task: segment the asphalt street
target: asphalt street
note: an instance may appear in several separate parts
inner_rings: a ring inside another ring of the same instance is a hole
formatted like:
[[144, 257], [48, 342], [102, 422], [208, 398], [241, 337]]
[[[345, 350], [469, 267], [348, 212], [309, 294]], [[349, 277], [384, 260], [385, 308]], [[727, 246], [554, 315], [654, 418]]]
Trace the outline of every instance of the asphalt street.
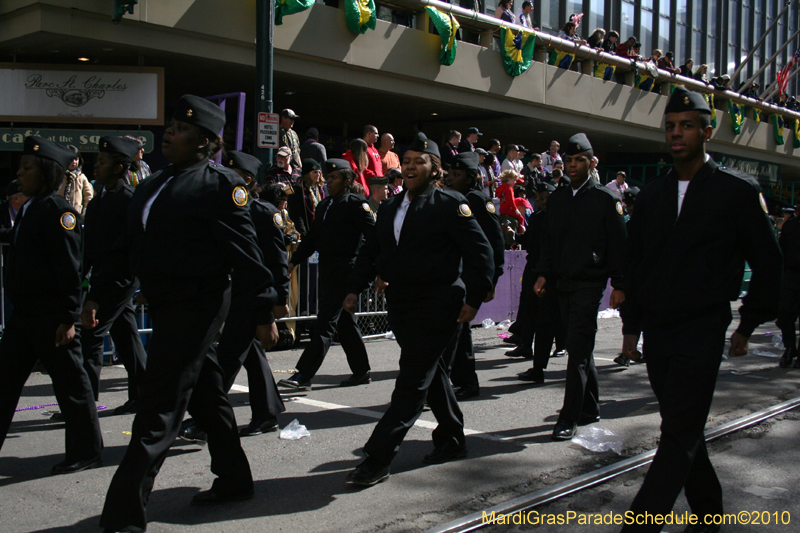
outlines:
[[[359, 490], [344, 483], [346, 474], [362, 460], [361, 448], [390, 400], [400, 348], [390, 339], [368, 341], [368, 350], [373, 371], [373, 383], [355, 388], [339, 388], [338, 383], [350, 374], [340, 346], [333, 346], [310, 391], [285, 393], [287, 411], [278, 419], [282, 428], [295, 419], [307, 427], [311, 435], [296, 441], [280, 439], [276, 433], [242, 439], [257, 483], [255, 499], [218, 508], [190, 507], [189, 499], [212, 483], [207, 449], [193, 444], [177, 442], [160, 472], [149, 505], [150, 532], [198, 531], [203, 532], [274, 531], [297, 532], [404, 532], [421, 531], [656, 447], [659, 417], [643, 364], [622, 368], [613, 363], [621, 342], [619, 318], [601, 318], [595, 354], [601, 377], [601, 421], [594, 425], [615, 432], [622, 441], [622, 454], [589, 451], [573, 443], [551, 442], [550, 434], [562, 401], [566, 359], [551, 358], [543, 386], [517, 381], [517, 374], [529, 368], [531, 362], [504, 356], [507, 349], [495, 329], [473, 328], [482, 396], [462, 403], [468, 435], [469, 458], [442, 465], [424, 466], [421, 458], [432, 449], [430, 434], [436, 420], [426, 411], [408, 435], [385, 483]], [[56, 406], [18, 411], [0, 457], [0, 531], [96, 532], [106, 490], [128, 442], [133, 415], [114, 416], [112, 410], [126, 401], [126, 375], [121, 365], [103, 370], [100, 404], [108, 407], [100, 412], [105, 447], [104, 467], [67, 476], [49, 476], [50, 468], [63, 458], [63, 424], [49, 419]], [[717, 442], [710, 449], [725, 490], [727, 511], [790, 511], [792, 525], [729, 527], [729, 531], [796, 530], [800, 515], [797, 499], [799, 416], [793, 412]], [[774, 323], [758, 329], [751, 342], [751, 355], [722, 362], [709, 428], [800, 395], [800, 370], [778, 369]], [[550, 504], [541, 512], [624, 512], [638, 489], [645, 468]], [[55, 402], [49, 376], [34, 373], [26, 385], [18, 408], [35, 407]], [[302, 347], [268, 354], [277, 380], [291, 374]], [[539, 526], [544, 531], [617, 531], [619, 526], [570, 526], [494, 525], [490, 531], [526, 531]], [[231, 396], [239, 425], [248, 423], [247, 378], [243, 371]], [[675, 511], [687, 510], [681, 498]], [[674, 525], [664, 531], [682, 531]]]

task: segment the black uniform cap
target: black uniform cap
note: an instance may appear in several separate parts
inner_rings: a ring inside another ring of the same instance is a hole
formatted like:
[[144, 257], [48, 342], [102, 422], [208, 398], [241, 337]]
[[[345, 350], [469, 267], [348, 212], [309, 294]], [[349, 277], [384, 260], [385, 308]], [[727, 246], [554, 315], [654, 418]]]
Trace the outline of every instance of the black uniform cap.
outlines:
[[481, 136], [484, 134], [480, 132], [477, 127], [469, 127], [467, 131], [467, 135], [474, 134]]
[[325, 174], [329, 174], [333, 172], [345, 169], [350, 169], [352, 168], [349, 162], [342, 159], [334, 158], [332, 159], [327, 159], [325, 163]]
[[77, 156], [77, 154], [68, 148], [43, 138], [35, 136], [30, 136], [25, 139], [23, 151], [23, 155], [33, 155], [43, 157], [54, 161], [59, 164], [66, 170]]
[[376, 185], [388, 185], [389, 181], [389, 177], [379, 176], [373, 176], [368, 179], [368, 184], [369, 186]]
[[226, 122], [225, 112], [217, 105], [203, 98], [192, 95], [185, 95], [180, 98], [174, 114], [173, 119], [196, 125], [210, 132], [215, 135], [219, 134]]
[[407, 148], [408, 151], [414, 151], [426, 153], [441, 158], [438, 146], [436, 143], [426, 137], [425, 133], [419, 132], [416, 137]]
[[302, 165], [301, 174], [304, 175], [316, 170], [321, 170], [321, 166], [319, 162], [312, 158], [306, 158], [302, 160]]
[[634, 204], [636, 196], [640, 193], [640, 189], [637, 187], [631, 187], [626, 189], [623, 194], [623, 198], [625, 203]]
[[238, 151], [231, 151], [226, 153], [227, 157], [222, 162], [224, 166], [234, 169], [240, 169], [248, 173], [253, 177], [257, 176], [262, 164], [262, 162], [255, 156]]
[[578, 133], [569, 138], [566, 150], [564, 155], [576, 155], [580, 153], [592, 150], [592, 146], [587, 137], [584, 133]]
[[665, 109], [665, 114], [674, 113], [679, 113], [689, 111], [698, 111], [702, 113], [712, 114], [709, 106], [704, 97], [699, 93], [690, 91], [682, 86], [676, 86], [669, 100]]
[[122, 137], [102, 137], [98, 144], [98, 151], [115, 154], [120, 154], [129, 157], [132, 161], [137, 156], [140, 149], [139, 143], [136, 141]]
[[556, 190], [556, 187], [549, 183], [544, 182], [540, 182], [536, 184], [535, 188], [535, 192], [552, 192]]
[[452, 163], [450, 169], [453, 170], [477, 171], [478, 169], [479, 155], [474, 152], [466, 152], [456, 155]]

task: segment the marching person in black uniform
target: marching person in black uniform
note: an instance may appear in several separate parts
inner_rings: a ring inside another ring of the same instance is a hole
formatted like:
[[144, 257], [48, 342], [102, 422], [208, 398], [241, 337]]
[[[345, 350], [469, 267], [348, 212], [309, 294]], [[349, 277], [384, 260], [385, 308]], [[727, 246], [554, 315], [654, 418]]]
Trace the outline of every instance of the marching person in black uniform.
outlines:
[[[259, 343], [253, 334], [256, 328], [256, 316], [246, 308], [249, 295], [239, 294], [237, 284], [233, 284], [231, 304], [216, 351], [218, 360], [224, 375], [226, 393], [230, 391], [243, 365], [247, 371], [251, 415], [251, 422], [240, 430], [240, 436], [254, 436], [278, 430], [277, 417], [285, 408], [274, 380], [272, 370]], [[258, 199], [253, 193], [256, 183], [255, 179], [262, 164], [258, 158], [242, 152], [229, 151], [221, 162], [245, 180], [251, 198], [249, 206], [265, 265], [272, 275], [277, 295], [277, 302], [273, 309], [273, 317], [278, 318], [286, 317], [288, 310], [286, 302], [289, 290], [289, 280], [287, 268], [287, 254], [283, 235], [284, 223], [281, 213], [273, 205]], [[198, 443], [207, 443], [207, 434], [191, 418], [183, 422], [179, 437]], [[190, 400], [188, 412], [194, 411], [194, 400]]]
[[325, 164], [329, 196], [319, 203], [310, 232], [301, 242], [298, 248], [292, 255], [289, 265], [289, 273], [298, 265], [304, 263], [316, 249], [319, 253], [319, 307], [309, 346], [304, 350], [296, 366], [298, 371], [289, 378], [278, 382], [279, 386], [304, 390], [310, 389], [312, 379], [321, 366], [336, 333], [344, 351], [352, 373], [351, 377], [341, 382], [340, 386], [353, 386], [371, 383], [370, 368], [366, 349], [353, 314], [342, 312], [341, 303], [347, 293], [345, 283], [352, 270], [362, 238], [370, 235], [374, 230], [374, 220], [372, 211], [365, 197], [350, 192], [350, 187], [357, 177], [346, 160], [338, 159], [328, 159]]
[[192, 415], [208, 434], [209, 450], [212, 455], [212, 470], [217, 476], [210, 490], [195, 494], [192, 505], [210, 505], [253, 497], [253, 483], [248, 461], [241, 446], [233, 412], [225, 391], [225, 379], [211, 344], [229, 310], [232, 273], [240, 295], [250, 295], [244, 306], [258, 317], [257, 335], [263, 344], [272, 345], [278, 338], [271, 310], [277, 299], [269, 271], [264, 267], [250, 213], [245, 182], [232, 171], [209, 163], [208, 157], [219, 149], [218, 133], [225, 125], [224, 111], [205, 99], [188, 95], [182, 97], [164, 134], [161, 152], [172, 164], [138, 185], [129, 209], [128, 227], [133, 273], [139, 278], [153, 324], [153, 334], [137, 413], [134, 420], [130, 445], [111, 483], [100, 523], [108, 531], [145, 531], [147, 522], [145, 507], [158, 472], [177, 433], [191, 397], [193, 405]]
[[[630, 228], [630, 221], [635, 208], [635, 200], [640, 191], [641, 191], [639, 187], [630, 187], [623, 192], [623, 199], [625, 210], [626, 228], [629, 234]], [[613, 361], [620, 366], [629, 367], [632, 360], [621, 352]], [[644, 363], [644, 360], [637, 348], [637, 351], [634, 355], [638, 358], [636, 362]], [[625, 301], [619, 307], [620, 315], [624, 314]]]
[[54, 392], [65, 421], [65, 460], [52, 467], [52, 474], [66, 474], [100, 466], [102, 442], [92, 388], [83, 365], [78, 332], [75, 325], [79, 318], [81, 283], [81, 228], [78, 214], [68, 201], [54, 193], [62, 183], [65, 171], [75, 156], [72, 150], [35, 136], [25, 138], [23, 155], [17, 174], [20, 192], [29, 198], [18, 214], [13, 228], [2, 230], [0, 236], [10, 247], [5, 273], [5, 289], [14, 307], [0, 342], [0, 449], [4, 442], [25, 383], [38, 359], [43, 363], [52, 379]]
[[128, 245], [125, 237], [128, 209], [134, 189], [124, 181], [132, 161], [140, 150], [138, 142], [121, 137], [102, 137], [97, 145], [99, 153], [94, 168], [95, 179], [103, 186], [89, 203], [85, 212], [84, 275], [88, 275], [91, 269], [90, 287], [81, 316], [84, 332], [82, 342], [84, 364], [93, 389], [95, 401], [99, 399], [99, 383], [103, 360], [104, 337], [109, 331], [116, 350], [128, 374], [128, 401], [114, 411], [116, 415], [135, 412], [145, 368], [146, 356], [139, 332], [132, 298], [140, 285], [130, 270]]
[[800, 368], [800, 357], [798, 357], [797, 340], [795, 328], [800, 314], [800, 218], [793, 216], [783, 223], [779, 239], [779, 243], [784, 259], [783, 283], [781, 292], [779, 310], [776, 325], [781, 329], [783, 342], [785, 350], [779, 362], [779, 367], [786, 368], [791, 366], [794, 358], [794, 368]]
[[566, 345], [568, 358], [564, 403], [552, 435], [554, 440], [568, 440], [573, 437], [577, 425], [599, 421], [598, 377], [593, 356], [597, 326], [597, 313], [609, 276], [613, 288], [610, 304], [615, 309], [624, 299], [622, 276], [626, 233], [621, 202], [608, 190], [589, 178], [589, 172], [594, 166], [592, 146], [585, 134], [580, 133], [570, 137], [564, 159], [571, 186], [556, 190], [549, 198], [547, 224], [543, 234], [541, 256], [536, 269], [538, 276], [534, 289], [537, 295], [543, 296], [546, 291], [556, 291], [563, 321], [567, 332]]
[[[493, 248], [494, 270], [492, 289], [484, 302], [491, 301], [494, 297], [494, 288], [503, 271], [505, 249], [503, 236], [494, 204], [483, 192], [475, 188], [480, 186], [478, 167], [479, 156], [476, 152], [469, 151], [456, 155], [446, 177], [447, 187], [464, 195], [476, 220]], [[476, 397], [480, 394], [479, 382], [475, 367], [475, 359], [469, 322], [461, 325], [461, 329], [455, 340], [455, 355], [453, 359], [451, 377], [457, 399]]]
[[462, 416], [447, 373], [453, 357], [452, 342], [462, 324], [469, 324], [492, 289], [493, 265], [491, 246], [474, 217], [466, 198], [457, 192], [438, 189], [434, 185], [441, 172], [438, 146], [420, 132], [403, 155], [404, 192], [384, 201], [380, 210], [375, 233], [360, 251], [356, 266], [348, 283], [348, 294], [342, 306], [353, 313], [359, 294], [378, 275], [378, 285], [386, 285], [389, 323], [401, 348], [399, 371], [390, 406], [374, 430], [364, 449], [367, 459], [348, 475], [347, 481], [361, 485], [372, 485], [389, 477], [389, 466], [406, 434], [421, 413], [426, 399], [439, 424], [433, 432], [434, 450], [423, 458], [427, 464], [440, 463], [467, 456]]
[[524, 326], [523, 332], [524, 346], [530, 346], [533, 342], [533, 349], [531, 353], [533, 360], [532, 368], [518, 376], [518, 380], [544, 384], [544, 372], [548, 365], [554, 342], [556, 346], [554, 356], [563, 350], [566, 336], [566, 332], [560, 311], [557, 291], [546, 291], [539, 298], [533, 289], [533, 282], [525, 288], [524, 282], [526, 278], [535, 278], [535, 269], [541, 255], [542, 236], [547, 226], [548, 218], [547, 206], [550, 194], [557, 190], [552, 184], [540, 182], [535, 185], [536, 191], [536, 211], [531, 219], [528, 231], [527, 252], [527, 261], [523, 277], [523, 294], [528, 297], [527, 309], [531, 309], [534, 316]]
[[[743, 172], [718, 166], [705, 152], [705, 143], [711, 135], [710, 109], [701, 95], [677, 86], [666, 107], [666, 142], [674, 161], [674, 167], [649, 184], [638, 194], [628, 242], [629, 261], [626, 272], [626, 304], [623, 309], [623, 354], [633, 358], [640, 332], [643, 336], [648, 375], [662, 415], [661, 434], [658, 450], [630, 510], [636, 515], [669, 513], [682, 489], [693, 513], [699, 517], [723, 513], [721, 486], [707, 455], [704, 432], [731, 317], [731, 302], [738, 297], [746, 259], [753, 271], [748, 293], [739, 309], [741, 321], [731, 340], [729, 356], [745, 355], [754, 328], [777, 315], [782, 265], [781, 254], [768, 219], [766, 203], [755, 179]], [[623, 531], [661, 531], [661, 525], [624, 525]], [[701, 524], [687, 527], [686, 532], [719, 532], [719, 526]]]

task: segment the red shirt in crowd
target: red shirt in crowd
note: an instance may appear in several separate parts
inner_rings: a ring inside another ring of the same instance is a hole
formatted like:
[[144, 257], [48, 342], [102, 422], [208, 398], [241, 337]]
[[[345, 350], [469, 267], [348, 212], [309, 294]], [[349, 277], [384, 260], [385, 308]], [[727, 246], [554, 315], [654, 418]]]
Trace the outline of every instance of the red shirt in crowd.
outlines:
[[524, 226], [524, 219], [518, 211], [515, 201], [514, 190], [512, 186], [506, 183], [504, 183], [496, 189], [495, 196], [500, 199], [500, 214], [514, 217], [518, 222], [520, 226]]
[[374, 144], [367, 146], [368, 164], [368, 169], [372, 172], [374, 176], [384, 176], [381, 159], [381, 156]]
[[[359, 183], [363, 185], [366, 191], [369, 191], [368, 180], [371, 177], [379, 175], [369, 168], [369, 166], [365, 169], [363, 173], [359, 172], [358, 168], [351, 151], [348, 150], [343, 154], [342, 159], [347, 160], [351, 165], [352, 170], [357, 174], [357, 178]], [[379, 163], [378, 163], [380, 168], [380, 161]]]

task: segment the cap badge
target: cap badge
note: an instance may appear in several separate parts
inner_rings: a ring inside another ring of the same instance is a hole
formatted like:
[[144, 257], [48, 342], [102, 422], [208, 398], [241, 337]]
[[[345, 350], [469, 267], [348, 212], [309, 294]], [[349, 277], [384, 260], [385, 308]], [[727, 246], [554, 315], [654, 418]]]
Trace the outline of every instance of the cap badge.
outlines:
[[38, 151], [40, 148], [40, 146], [38, 145], [34, 145], [33, 148], [34, 151]]
[[370, 212], [372, 210], [367, 202], [364, 202], [362, 203], [362, 207], [366, 212]]
[[616, 210], [620, 216], [624, 215], [624, 210], [622, 205], [621, 202], [617, 201], [616, 204]]
[[689, 97], [687, 96], [688, 97], [684, 97], [684, 103], [685, 105], [689, 105], [690, 101]]
[[426, 149], [428, 148], [428, 144], [426, 140], [423, 144], [423, 148]]
[[193, 115], [193, 111], [192, 109], [188, 109], [186, 112], [186, 116], [189, 117], [191, 117]]
[[468, 204], [464, 203], [463, 203], [458, 206], [459, 213], [460, 215], [466, 217], [471, 217], [472, 216], [472, 212]]
[[60, 222], [63, 228], [70, 231], [76, 227], [76, 221], [77, 223], [76, 217], [73, 213], [69, 212], [65, 212], [60, 218]]
[[276, 227], [283, 228], [284, 224], [282, 217], [280, 212], [273, 214], [273, 221]]
[[107, 148], [108, 144], [109, 143], [105, 142], [103, 144], [103, 148]]
[[233, 191], [232, 196], [234, 202], [237, 206], [242, 207], [246, 205], [248, 200], [248, 195], [245, 187], [241, 186], [236, 186]]
[[490, 201], [486, 203], [486, 209], [488, 213], [494, 214], [496, 213], [496, 209], [493, 202]]
[[576, 148], [579, 152], [581, 149], [581, 148], [580, 144], [576, 144]]
[[337, 169], [337, 165], [335, 163], [331, 163], [331, 167], [335, 169], [336, 167]]

